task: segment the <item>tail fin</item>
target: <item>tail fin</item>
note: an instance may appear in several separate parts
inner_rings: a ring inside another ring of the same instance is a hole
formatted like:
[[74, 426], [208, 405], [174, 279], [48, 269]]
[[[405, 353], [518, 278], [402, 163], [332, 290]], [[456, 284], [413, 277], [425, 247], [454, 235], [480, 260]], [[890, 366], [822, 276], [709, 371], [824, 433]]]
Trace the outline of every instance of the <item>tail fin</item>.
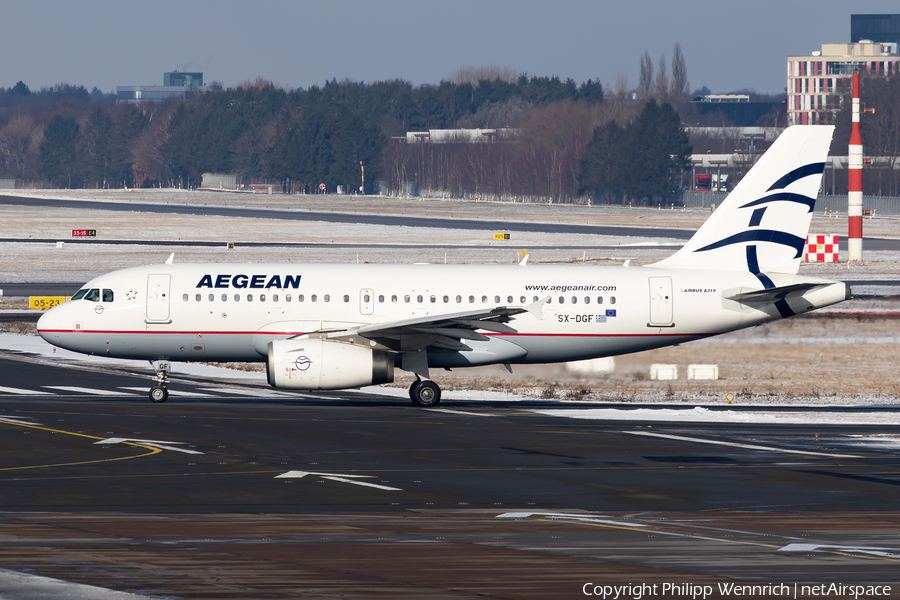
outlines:
[[781, 135], [682, 249], [652, 266], [737, 271], [748, 271], [752, 273], [797, 273], [834, 128], [830, 126], [794, 126], [785, 130]]

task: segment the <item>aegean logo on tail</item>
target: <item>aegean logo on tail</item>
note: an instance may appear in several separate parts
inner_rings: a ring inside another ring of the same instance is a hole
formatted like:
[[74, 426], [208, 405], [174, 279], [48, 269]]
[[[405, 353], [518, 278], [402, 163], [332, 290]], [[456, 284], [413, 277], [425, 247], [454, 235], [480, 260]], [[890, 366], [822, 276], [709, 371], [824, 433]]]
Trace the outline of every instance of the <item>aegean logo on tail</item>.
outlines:
[[[703, 252], [734, 244], [746, 242], [769, 242], [786, 246], [795, 250], [795, 258], [801, 257], [805, 239], [786, 232], [768, 229], [748, 229], [697, 249], [696, 252]], [[808, 212], [812, 212], [815, 206], [816, 198], [796, 193], [780, 191], [741, 205], [739, 208], [745, 208], [783, 201], [802, 204], [808, 207]], [[765, 191], [781, 190], [798, 180], [813, 175], [821, 175], [824, 171], [824, 162], [805, 165], [793, 170], [783, 176]], [[756, 246], [747, 246], [748, 268], [754, 275], [759, 273], [756, 258]], [[768, 206], [754, 209], [747, 227], [759, 227]]]

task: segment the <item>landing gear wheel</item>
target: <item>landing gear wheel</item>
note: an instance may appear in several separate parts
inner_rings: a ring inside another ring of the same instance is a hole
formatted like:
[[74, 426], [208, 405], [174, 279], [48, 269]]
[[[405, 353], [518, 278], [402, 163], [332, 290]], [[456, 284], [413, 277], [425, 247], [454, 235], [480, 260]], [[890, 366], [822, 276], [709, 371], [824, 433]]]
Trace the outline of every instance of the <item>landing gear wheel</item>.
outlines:
[[417, 381], [410, 389], [410, 396], [414, 404], [421, 407], [433, 407], [439, 404], [441, 397], [441, 390], [437, 384], [429, 380]]
[[168, 393], [166, 387], [155, 386], [150, 389], [149, 396], [152, 402], [157, 403], [161, 403], [166, 401], [168, 397]]
[[156, 385], [151, 388], [149, 392], [149, 396], [152, 402], [157, 403], [162, 403], [166, 401], [168, 396], [167, 386], [169, 382], [169, 373], [171, 369], [170, 361], [163, 359], [150, 362], [156, 372], [156, 378], [155, 376]]

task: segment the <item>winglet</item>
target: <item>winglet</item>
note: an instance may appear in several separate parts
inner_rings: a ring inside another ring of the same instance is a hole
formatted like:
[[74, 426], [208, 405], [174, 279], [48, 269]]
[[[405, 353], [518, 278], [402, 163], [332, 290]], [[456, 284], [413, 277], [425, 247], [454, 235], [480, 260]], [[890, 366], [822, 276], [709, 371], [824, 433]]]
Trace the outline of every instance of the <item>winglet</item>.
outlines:
[[173, 264], [175, 253], [173, 253], [175, 252], [171, 253], [167, 260], [166, 259], [165, 264]]
[[543, 320], [543, 306], [550, 298], [550, 296], [546, 296], [541, 299], [526, 306], [525, 309], [539, 320]]

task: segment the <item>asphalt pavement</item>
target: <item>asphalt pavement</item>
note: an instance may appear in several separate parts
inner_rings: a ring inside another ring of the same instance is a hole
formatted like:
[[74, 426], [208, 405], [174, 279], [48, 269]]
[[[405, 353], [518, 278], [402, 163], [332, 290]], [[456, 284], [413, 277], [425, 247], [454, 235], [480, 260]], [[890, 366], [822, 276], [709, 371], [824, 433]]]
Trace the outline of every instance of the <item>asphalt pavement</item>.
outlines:
[[154, 405], [147, 398], [151, 372], [145, 365], [104, 366], [2, 351], [0, 361], [0, 532], [8, 532], [0, 551], [0, 566], [116, 590], [186, 598], [327, 597], [457, 598], [462, 597], [545, 598], [582, 597], [584, 583], [672, 582], [711, 586], [721, 582], [897, 582], [900, 541], [897, 506], [900, 466], [897, 447], [864, 441], [900, 435], [900, 426], [727, 424], [581, 420], [541, 415], [533, 409], [567, 406], [558, 402], [446, 401], [436, 410], [423, 410], [396, 396], [359, 392], [287, 393], [250, 380], [223, 381], [174, 373], [169, 402]]

